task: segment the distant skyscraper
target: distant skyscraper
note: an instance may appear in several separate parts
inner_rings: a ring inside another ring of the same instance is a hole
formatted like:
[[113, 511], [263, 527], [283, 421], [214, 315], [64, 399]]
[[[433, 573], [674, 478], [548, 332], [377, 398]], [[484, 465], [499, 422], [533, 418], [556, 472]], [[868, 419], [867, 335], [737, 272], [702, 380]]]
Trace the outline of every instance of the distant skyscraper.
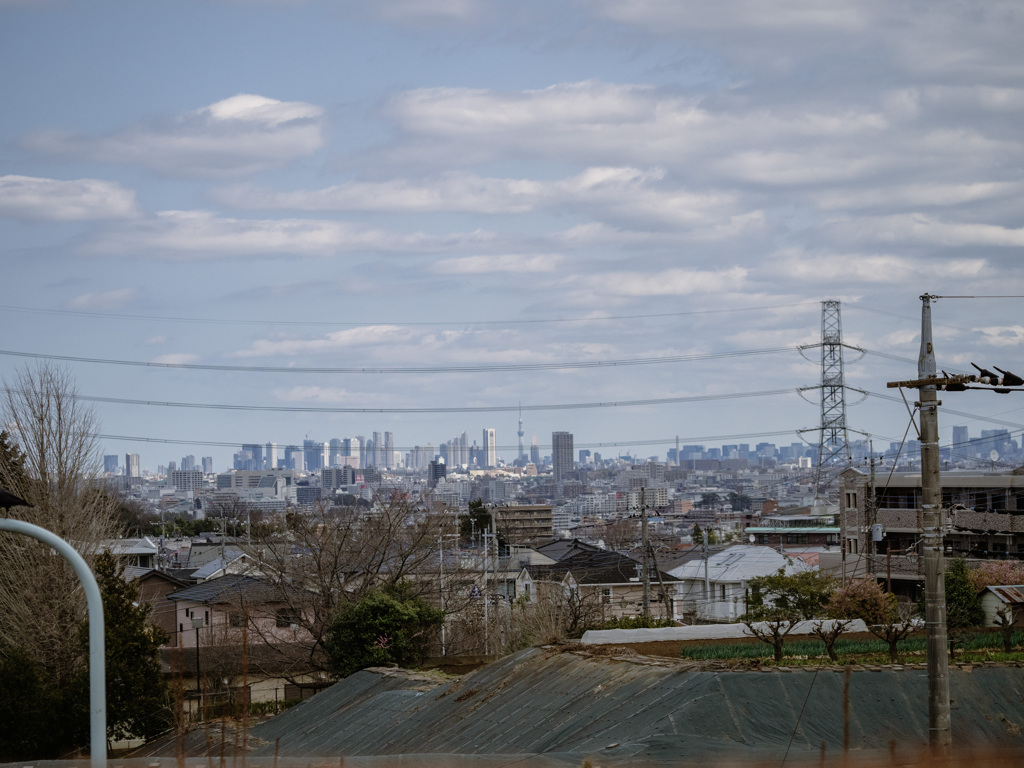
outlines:
[[119, 456], [115, 454], [116, 455], [104, 455], [104, 472], [109, 473], [116, 474], [119, 466]]
[[141, 477], [140, 459], [140, 455], [136, 453], [130, 453], [125, 455], [125, 475], [130, 478], [137, 478]]
[[262, 470], [264, 466], [263, 455], [263, 446], [260, 444], [243, 444], [241, 447], [242, 452], [250, 454], [248, 458], [243, 459], [243, 466], [237, 468], [248, 470]]
[[278, 448], [276, 442], [268, 442], [265, 447], [265, 468], [272, 470], [277, 468], [278, 462]]
[[382, 461], [383, 445], [383, 435], [379, 432], [372, 432], [372, 450], [369, 451], [368, 462], [374, 466], [382, 466], [384, 462]]
[[284, 453], [285, 468], [300, 471], [305, 470], [304, 459], [304, 455], [303, 451], [300, 447], [293, 445], [285, 446]]
[[357, 466], [361, 468], [365, 467], [367, 459], [366, 454], [366, 442], [365, 437], [361, 435], [357, 435], [354, 439], [353, 452], [358, 458]]
[[967, 445], [969, 441], [968, 426], [954, 426], [952, 430], [952, 440], [954, 452], [966, 453]]
[[204, 474], [212, 474], [214, 470], [213, 469], [213, 457], [202, 457], [202, 470]]
[[303, 450], [306, 472], [318, 472], [325, 468], [325, 457], [327, 450], [326, 444], [321, 442], [310, 440], [304, 440], [303, 445]]
[[381, 463], [385, 468], [392, 468], [394, 465], [394, 440], [393, 433], [389, 431], [385, 431], [383, 435], [383, 455]]
[[539, 447], [537, 443], [536, 435], [533, 435], [530, 450], [530, 461], [539, 468], [541, 463]]
[[562, 482], [573, 469], [573, 435], [568, 432], [552, 432], [552, 463], [555, 482]]
[[343, 441], [338, 438], [332, 438], [329, 443], [329, 460], [328, 467], [334, 467], [341, 466], [342, 464], [341, 458], [343, 454]]
[[443, 462], [437, 461], [430, 461], [428, 465], [427, 472], [428, 487], [432, 488], [436, 487], [438, 480], [443, 479], [446, 475], [446, 466]]
[[493, 467], [497, 466], [496, 449], [496, 437], [494, 428], [484, 428], [482, 442], [483, 465], [487, 467]]
[[466, 466], [470, 463], [469, 452], [469, 441], [466, 432], [463, 432], [459, 439], [459, 456], [458, 463], [461, 465]]

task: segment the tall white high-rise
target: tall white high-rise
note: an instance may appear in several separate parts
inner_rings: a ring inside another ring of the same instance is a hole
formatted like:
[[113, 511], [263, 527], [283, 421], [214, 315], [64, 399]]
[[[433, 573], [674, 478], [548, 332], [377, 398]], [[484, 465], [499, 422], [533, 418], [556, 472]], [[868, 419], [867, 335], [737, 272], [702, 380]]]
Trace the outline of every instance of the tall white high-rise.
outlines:
[[276, 442], [268, 442], [265, 447], [265, 468], [273, 470], [277, 468], [278, 462], [278, 448]]
[[495, 428], [483, 428], [482, 447], [484, 459], [484, 466], [489, 467], [494, 467], [497, 465]]
[[125, 455], [125, 475], [130, 478], [137, 478], [141, 477], [140, 459], [140, 455], [136, 453], [129, 453]]
[[383, 437], [383, 445], [384, 451], [382, 464], [387, 468], [393, 468], [395, 463], [394, 458], [394, 440], [393, 433], [389, 431], [385, 431]]

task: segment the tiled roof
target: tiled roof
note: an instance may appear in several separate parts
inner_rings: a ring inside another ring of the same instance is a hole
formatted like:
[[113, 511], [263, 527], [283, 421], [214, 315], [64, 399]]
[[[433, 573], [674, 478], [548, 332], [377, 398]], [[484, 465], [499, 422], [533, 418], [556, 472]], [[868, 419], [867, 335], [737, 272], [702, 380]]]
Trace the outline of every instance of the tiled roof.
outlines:
[[597, 546], [575, 539], [555, 539], [545, 544], [535, 547], [535, 550], [549, 557], [559, 561], [583, 552], [598, 552], [603, 551]]
[[235, 574], [230, 574], [215, 579], [211, 579], [167, 595], [167, 599], [210, 604], [236, 602], [241, 595], [251, 600], [272, 601], [277, 594], [277, 590], [271, 585], [254, 577]]
[[[709, 556], [707, 566], [708, 576], [711, 581], [732, 583], [745, 581], [757, 577], [771, 575], [783, 567], [788, 574], [812, 568], [805, 562], [786, 557], [770, 547], [753, 545], [735, 545]], [[672, 575], [681, 579], [703, 579], [705, 571], [703, 559], [692, 559], [671, 570]]]
[[[639, 581], [640, 562], [617, 552], [594, 551], [596, 552], [580, 552], [553, 565], [541, 566], [530, 566], [526, 569], [534, 579], [563, 579], [566, 573], [571, 573], [576, 582], [582, 584], [622, 584]], [[661, 577], [665, 581], [676, 581], [677, 579], [663, 571]]]

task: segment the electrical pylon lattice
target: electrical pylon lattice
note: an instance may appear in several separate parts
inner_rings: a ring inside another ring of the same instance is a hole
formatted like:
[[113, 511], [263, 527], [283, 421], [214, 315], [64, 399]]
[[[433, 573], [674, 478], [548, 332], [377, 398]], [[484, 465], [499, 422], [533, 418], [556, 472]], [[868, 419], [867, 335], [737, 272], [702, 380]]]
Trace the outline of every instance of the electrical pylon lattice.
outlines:
[[821, 405], [820, 438], [817, 464], [819, 484], [823, 467], [851, 464], [851, 457], [847, 433], [842, 334], [840, 304], [839, 300], [827, 300], [822, 302], [821, 373]]

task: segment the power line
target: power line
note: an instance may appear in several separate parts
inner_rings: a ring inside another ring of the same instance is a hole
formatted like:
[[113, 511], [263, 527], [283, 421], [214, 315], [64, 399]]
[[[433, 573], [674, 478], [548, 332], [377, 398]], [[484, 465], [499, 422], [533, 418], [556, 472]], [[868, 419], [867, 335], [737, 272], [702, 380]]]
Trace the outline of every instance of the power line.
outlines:
[[77, 399], [89, 402], [147, 406], [238, 411], [300, 413], [391, 413], [402, 414], [425, 413], [475, 413], [523, 411], [553, 411], [660, 405], [749, 398], [794, 393], [791, 388], [757, 392], [747, 392], [617, 401], [601, 401], [578, 403], [528, 405], [474, 406], [389, 408], [298, 406], [270, 406], [227, 404], [197, 403], [145, 400], [98, 396], [78, 395]]
[[[402, 327], [433, 327], [454, 325], [451, 321], [378, 322], [367, 322], [307, 320], [276, 320], [228, 319], [94, 312], [74, 310], [46, 309], [9, 305], [0, 305], [0, 310], [92, 318], [99, 319], [134, 320], [199, 324], [232, 325], [342, 327], [370, 327], [382, 325]], [[494, 326], [563, 323], [585, 323], [639, 319], [650, 319], [726, 313], [744, 311], [758, 311], [789, 308], [813, 302], [804, 301], [782, 304], [662, 313], [549, 318], [490, 320], [472, 319], [455, 325], [479, 325]]]
[[[943, 406], [943, 413], [951, 414], [974, 420], [984, 421], [1010, 427], [1016, 429], [1024, 429], [1024, 425], [1003, 419], [988, 417], [952, 409]], [[865, 391], [867, 395], [879, 399], [893, 402], [902, 403], [903, 400], [894, 396]]]
[[426, 366], [391, 367], [340, 367], [336, 368], [318, 367], [248, 366], [208, 364], [135, 361], [0, 350], [0, 355], [67, 362], [172, 369], [238, 372], [324, 374], [425, 374], [501, 372], [582, 369], [677, 363], [771, 354], [794, 351], [797, 347], [776, 347], [761, 349], [673, 356], [586, 361], [571, 361], [547, 363], [516, 363], [484, 365]]

